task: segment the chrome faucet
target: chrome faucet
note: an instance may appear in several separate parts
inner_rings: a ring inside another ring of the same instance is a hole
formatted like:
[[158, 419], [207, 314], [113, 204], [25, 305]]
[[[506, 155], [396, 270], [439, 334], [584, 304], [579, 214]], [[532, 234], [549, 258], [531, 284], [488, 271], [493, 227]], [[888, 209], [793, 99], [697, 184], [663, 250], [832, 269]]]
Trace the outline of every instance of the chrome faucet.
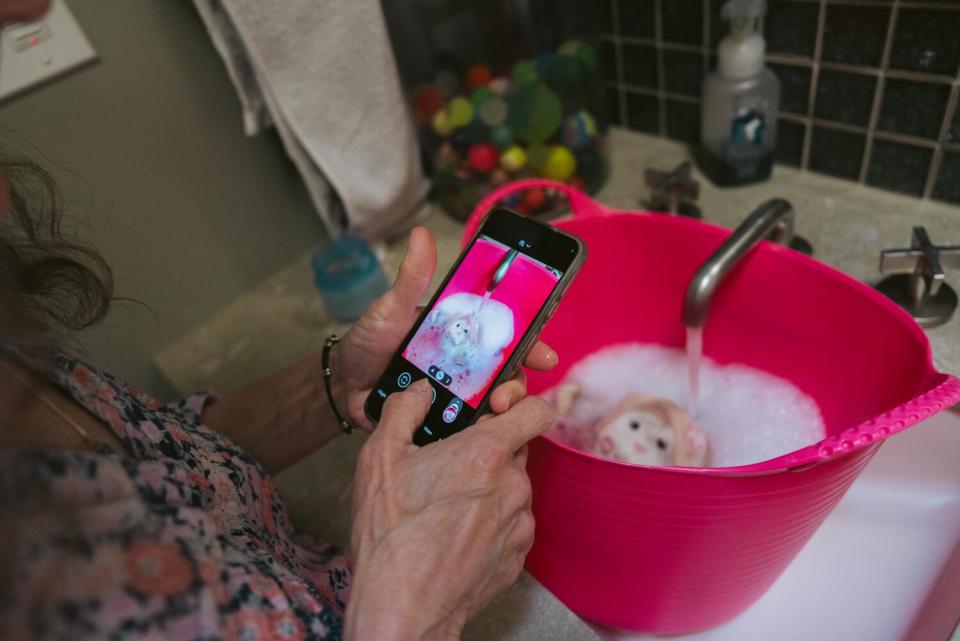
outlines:
[[688, 287], [683, 308], [682, 316], [685, 326], [695, 328], [705, 326], [712, 296], [719, 285], [732, 268], [742, 260], [761, 240], [768, 239], [783, 245], [788, 245], [793, 237], [794, 219], [794, 211], [790, 203], [782, 199], [771, 199], [760, 205], [736, 228], [732, 234], [701, 266], [692, 279]]

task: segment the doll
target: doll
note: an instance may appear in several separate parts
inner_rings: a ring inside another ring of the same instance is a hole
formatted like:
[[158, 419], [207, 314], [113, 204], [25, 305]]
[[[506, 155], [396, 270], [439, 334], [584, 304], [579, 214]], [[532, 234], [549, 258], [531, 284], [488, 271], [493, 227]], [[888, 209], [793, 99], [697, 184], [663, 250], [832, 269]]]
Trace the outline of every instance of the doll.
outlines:
[[[707, 437], [674, 401], [633, 392], [606, 412], [593, 424], [585, 437], [581, 433], [580, 442], [571, 444], [603, 457], [636, 464], [656, 466], [682, 466], [701, 467], [707, 463]], [[556, 403], [560, 432], [565, 430], [564, 422], [574, 411], [576, 404], [585, 401], [578, 383], [568, 382], [557, 388]]]

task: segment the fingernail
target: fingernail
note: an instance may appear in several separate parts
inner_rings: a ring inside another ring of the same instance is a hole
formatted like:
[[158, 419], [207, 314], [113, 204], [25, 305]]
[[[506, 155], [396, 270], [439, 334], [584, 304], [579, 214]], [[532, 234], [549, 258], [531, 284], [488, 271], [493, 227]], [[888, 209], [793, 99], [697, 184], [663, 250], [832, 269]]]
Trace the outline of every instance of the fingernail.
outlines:
[[430, 386], [429, 381], [425, 378], [421, 378], [412, 385], [410, 388], [418, 392], [422, 392], [428, 390]]

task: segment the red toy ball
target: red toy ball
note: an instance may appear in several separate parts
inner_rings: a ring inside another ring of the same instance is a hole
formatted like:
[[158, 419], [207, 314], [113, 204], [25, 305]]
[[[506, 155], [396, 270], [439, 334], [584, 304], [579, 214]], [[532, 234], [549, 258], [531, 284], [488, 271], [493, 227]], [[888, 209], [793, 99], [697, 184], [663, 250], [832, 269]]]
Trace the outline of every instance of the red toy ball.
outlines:
[[478, 64], [470, 67], [467, 72], [466, 77], [466, 85], [472, 90], [482, 86], [486, 86], [492, 79], [492, 74], [489, 68], [486, 65]]
[[429, 118], [444, 107], [445, 103], [444, 97], [440, 90], [435, 86], [431, 85], [423, 86], [416, 94], [415, 99], [415, 104], [417, 112]]
[[499, 153], [496, 148], [489, 144], [485, 143], [471, 146], [468, 153], [468, 161], [471, 167], [478, 172], [487, 173], [491, 171], [497, 167], [499, 160]]
[[530, 188], [525, 191], [522, 198], [522, 203], [531, 210], [536, 210], [543, 205], [546, 199], [546, 196], [542, 188]]

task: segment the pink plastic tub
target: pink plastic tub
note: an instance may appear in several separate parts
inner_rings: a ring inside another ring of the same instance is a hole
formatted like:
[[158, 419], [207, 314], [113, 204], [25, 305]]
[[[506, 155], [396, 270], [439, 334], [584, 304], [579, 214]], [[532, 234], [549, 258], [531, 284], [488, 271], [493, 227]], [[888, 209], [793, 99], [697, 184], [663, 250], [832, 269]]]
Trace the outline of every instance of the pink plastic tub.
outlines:
[[[804, 255], [764, 242], [729, 275], [714, 297], [704, 337], [704, 352], [716, 361], [745, 363], [788, 379], [819, 402], [829, 436], [820, 443], [762, 463], [730, 468], [653, 468], [600, 459], [542, 436], [531, 444], [528, 468], [533, 484], [536, 537], [526, 568], [578, 615], [607, 626], [661, 634], [682, 634], [717, 625], [741, 613], [767, 590], [835, 506], [884, 439], [960, 401], [960, 380], [934, 370], [927, 336], [907, 314], [875, 290]], [[530, 187], [547, 187], [566, 192], [574, 217], [555, 224], [585, 240], [590, 259], [542, 336], [560, 353], [560, 365], [554, 372], [530, 375], [530, 392], [537, 393], [560, 381], [572, 365], [603, 346], [625, 342], [645, 342], [681, 347], [685, 341], [680, 311], [686, 287], [697, 268], [730, 233], [725, 229], [679, 217], [611, 211], [567, 185], [536, 179], [509, 184], [481, 201], [467, 225], [464, 242], [472, 237], [486, 212], [505, 196]]]

